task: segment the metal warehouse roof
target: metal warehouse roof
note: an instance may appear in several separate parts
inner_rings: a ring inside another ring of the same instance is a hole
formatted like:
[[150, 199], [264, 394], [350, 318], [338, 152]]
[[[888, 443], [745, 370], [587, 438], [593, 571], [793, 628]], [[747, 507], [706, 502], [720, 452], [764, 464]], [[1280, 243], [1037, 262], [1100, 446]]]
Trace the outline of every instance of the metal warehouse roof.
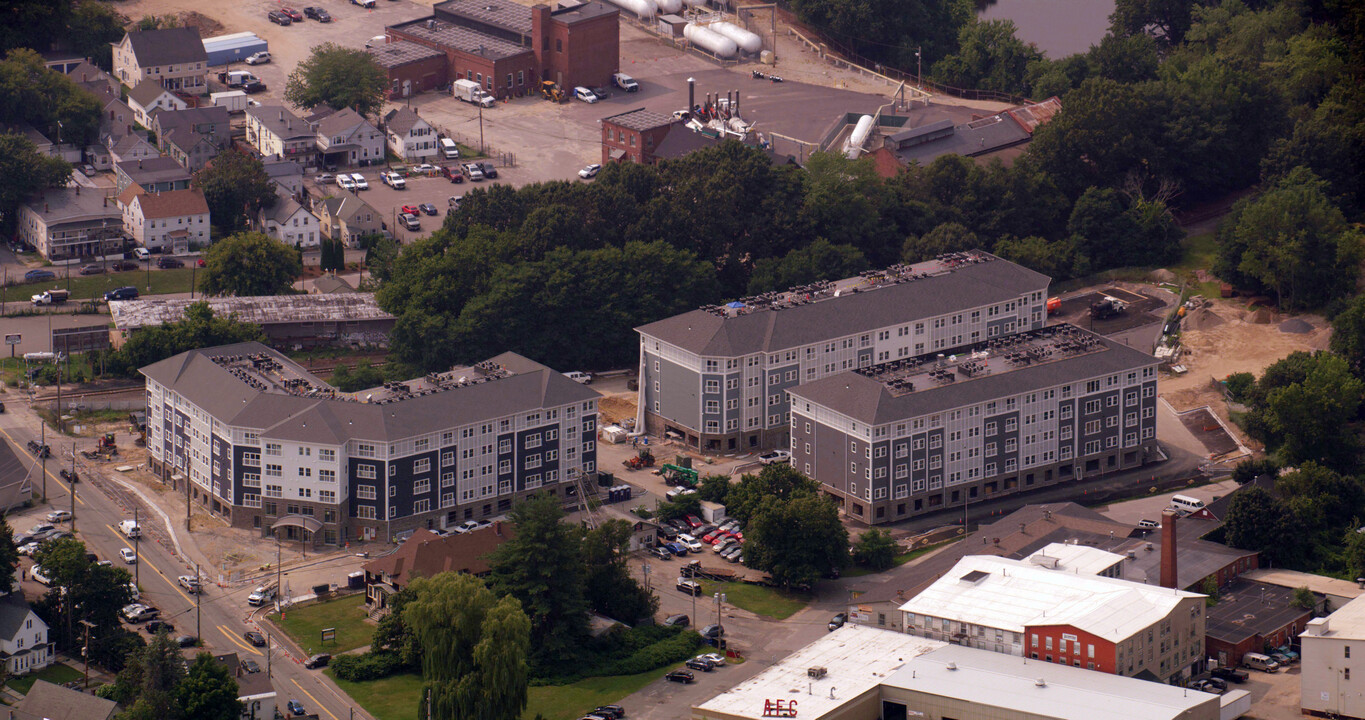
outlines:
[[300, 295], [232, 297], [213, 297], [196, 300], [149, 297], [130, 300], [111, 301], [109, 305], [115, 327], [121, 331], [133, 330], [149, 325], [158, 325], [183, 320], [187, 306], [202, 301], [208, 302], [216, 317], [234, 315], [241, 321], [261, 325], [309, 322], [350, 322], [393, 319], [392, 315], [380, 310], [371, 292], [341, 295]]

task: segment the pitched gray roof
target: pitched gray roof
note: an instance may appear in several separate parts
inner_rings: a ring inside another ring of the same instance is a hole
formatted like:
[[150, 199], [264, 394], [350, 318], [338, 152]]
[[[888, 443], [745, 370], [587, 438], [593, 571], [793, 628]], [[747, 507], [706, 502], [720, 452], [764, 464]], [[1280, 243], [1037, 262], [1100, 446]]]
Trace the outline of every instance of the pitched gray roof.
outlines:
[[980, 306], [1012, 300], [1029, 291], [1046, 290], [1050, 278], [1011, 262], [993, 258], [988, 261], [965, 265], [942, 274], [778, 310], [764, 309], [732, 317], [723, 317], [698, 309], [636, 328], [639, 333], [701, 355], [728, 357], [793, 348], [835, 337], [864, 332]]
[[140, 66], [145, 67], [199, 62], [207, 64], [207, 57], [198, 28], [191, 26], [132, 32], [127, 34], [127, 38]]
[[262, 429], [261, 437], [307, 443], [338, 444], [352, 438], [386, 442], [464, 425], [519, 412], [596, 399], [599, 394], [545, 366], [510, 352], [491, 359], [514, 374], [508, 377], [379, 404], [331, 398], [312, 398], [253, 389], [210, 358], [218, 356], [266, 353], [308, 379], [314, 386], [328, 386], [283, 356], [258, 343], [244, 343], [186, 352], [140, 369], [145, 376], [181, 394], [228, 425]]
[[144, 79], [137, 84], [134, 88], [129, 91], [128, 96], [129, 100], [135, 102], [140, 106], [145, 108], [153, 103], [158, 97], [164, 93], [168, 93], [173, 94], [157, 81], [153, 79]]
[[280, 105], [263, 105], [256, 107], [249, 107], [246, 112], [249, 116], [256, 118], [266, 129], [283, 140], [287, 140], [314, 136], [315, 130], [313, 126], [305, 120], [298, 117], [288, 109]]
[[421, 119], [417, 112], [405, 107], [390, 111], [385, 117], [385, 123], [388, 130], [393, 133], [400, 135], [406, 135]]
[[876, 425], [922, 416], [992, 400], [1033, 389], [1041, 389], [1153, 365], [1157, 362], [1151, 355], [1095, 334], [1104, 349], [1096, 352], [1026, 366], [942, 385], [926, 387], [896, 398], [883, 382], [852, 371], [843, 372], [792, 388], [789, 392], [795, 397], [804, 399], [869, 424]]
[[12, 592], [0, 597], [0, 639], [13, 640], [25, 621], [32, 609], [23, 596], [21, 592]]
[[108, 720], [113, 717], [118, 705], [113, 701], [75, 690], [62, 687], [43, 680], [37, 680], [27, 694], [14, 706], [18, 712], [15, 718], [42, 718], [46, 720]]
[[320, 121], [317, 126], [317, 133], [324, 136], [344, 135], [360, 124], [370, 124], [367, 120], [353, 109], [345, 108], [327, 116]]

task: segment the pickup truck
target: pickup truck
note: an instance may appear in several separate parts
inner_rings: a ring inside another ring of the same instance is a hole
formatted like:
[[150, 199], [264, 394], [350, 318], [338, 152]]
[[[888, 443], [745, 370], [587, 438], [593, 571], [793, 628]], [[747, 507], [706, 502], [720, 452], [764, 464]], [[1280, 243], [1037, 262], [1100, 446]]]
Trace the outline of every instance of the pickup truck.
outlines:
[[406, 181], [399, 173], [392, 171], [380, 173], [380, 178], [383, 183], [395, 189], [406, 189]]
[[38, 306], [64, 304], [69, 298], [69, 291], [62, 289], [53, 289], [32, 296], [31, 301], [33, 305]]

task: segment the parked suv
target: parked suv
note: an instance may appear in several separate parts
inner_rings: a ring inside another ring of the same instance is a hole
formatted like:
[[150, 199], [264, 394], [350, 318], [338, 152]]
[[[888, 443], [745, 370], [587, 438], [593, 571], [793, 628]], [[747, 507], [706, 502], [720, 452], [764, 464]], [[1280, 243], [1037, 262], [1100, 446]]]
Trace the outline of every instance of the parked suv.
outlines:
[[105, 301], [118, 300], [128, 300], [135, 299], [139, 296], [139, 292], [136, 287], [126, 286], [109, 291], [104, 294]]
[[292, 19], [285, 13], [278, 11], [270, 11], [267, 16], [271, 22], [282, 26], [287, 26], [292, 23]]
[[180, 268], [184, 267], [184, 262], [176, 258], [168, 256], [164, 256], [158, 259], [157, 264], [158, 268], [165, 269]]

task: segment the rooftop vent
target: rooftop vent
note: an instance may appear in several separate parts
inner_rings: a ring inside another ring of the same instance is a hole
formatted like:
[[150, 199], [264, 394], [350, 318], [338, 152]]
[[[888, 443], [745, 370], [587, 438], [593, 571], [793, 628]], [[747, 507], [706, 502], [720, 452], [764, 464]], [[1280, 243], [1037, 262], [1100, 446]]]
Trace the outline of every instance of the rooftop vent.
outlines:
[[946, 670], [954, 671], [958, 669], [955, 662], [949, 662], [946, 666]]
[[1041, 688], [1046, 687], [1046, 679], [1039, 677], [1035, 682], [1035, 686]]
[[976, 584], [989, 577], [990, 573], [979, 570], [974, 570], [961, 577], [961, 581], [972, 584]]
[[826, 667], [822, 666], [814, 666], [807, 669], [807, 673], [810, 678], [818, 680], [824, 678], [828, 672]]

